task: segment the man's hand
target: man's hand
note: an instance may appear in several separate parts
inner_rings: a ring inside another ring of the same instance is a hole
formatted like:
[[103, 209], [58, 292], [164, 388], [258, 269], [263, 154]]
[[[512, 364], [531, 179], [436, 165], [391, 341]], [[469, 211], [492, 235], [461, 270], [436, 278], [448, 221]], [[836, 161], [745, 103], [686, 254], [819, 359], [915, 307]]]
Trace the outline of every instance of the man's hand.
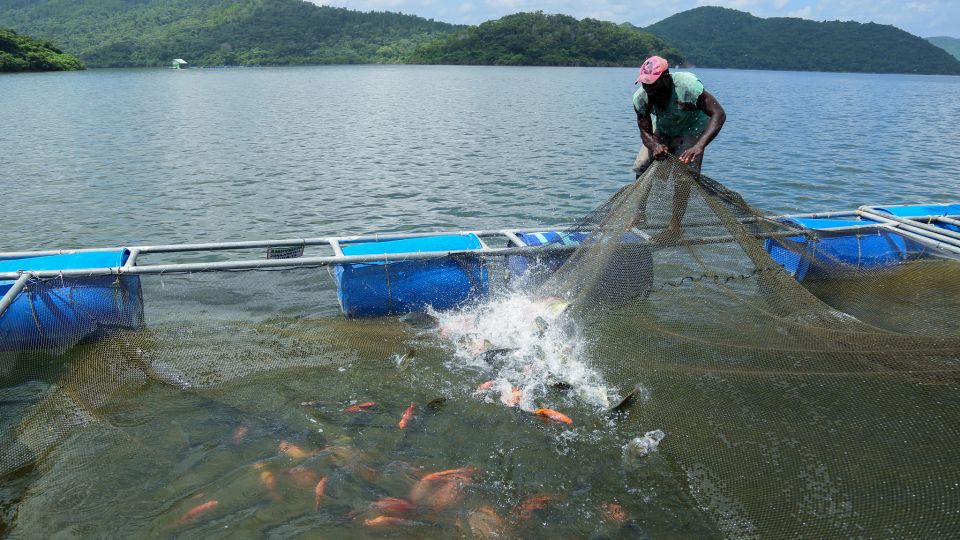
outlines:
[[652, 146], [648, 148], [651, 152], [652, 159], [656, 160], [660, 160], [664, 159], [668, 155], [669, 151], [668, 147], [658, 142], [654, 142]]
[[686, 150], [679, 158], [680, 161], [686, 164], [692, 163], [698, 158], [702, 156], [704, 152], [704, 146], [699, 144], [695, 144], [695, 145]]

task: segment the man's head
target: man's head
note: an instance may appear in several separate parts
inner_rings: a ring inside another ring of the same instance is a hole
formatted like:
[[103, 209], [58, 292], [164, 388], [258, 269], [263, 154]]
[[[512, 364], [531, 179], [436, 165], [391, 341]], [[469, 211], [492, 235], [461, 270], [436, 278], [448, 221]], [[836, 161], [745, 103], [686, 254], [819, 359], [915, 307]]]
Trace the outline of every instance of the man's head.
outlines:
[[653, 96], [661, 94], [670, 89], [671, 78], [662, 76], [669, 73], [669, 64], [667, 60], [658, 56], [652, 56], [643, 62], [640, 68], [639, 75], [635, 83], [643, 84], [642, 85], [647, 94]]

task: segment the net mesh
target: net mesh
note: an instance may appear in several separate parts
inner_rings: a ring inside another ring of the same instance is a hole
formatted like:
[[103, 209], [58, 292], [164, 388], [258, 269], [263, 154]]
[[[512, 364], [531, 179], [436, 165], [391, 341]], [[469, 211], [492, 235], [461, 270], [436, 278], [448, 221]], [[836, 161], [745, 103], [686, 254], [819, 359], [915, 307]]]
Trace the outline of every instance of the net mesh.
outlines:
[[[185, 531], [293, 536], [307, 531], [361, 537], [383, 528], [402, 528], [409, 536], [536, 537], [607, 535], [614, 537], [947, 536], [957, 533], [960, 475], [958, 412], [960, 260], [952, 251], [921, 244], [897, 244], [903, 259], [879, 269], [849, 262], [822, 248], [838, 235], [798, 230], [749, 206], [739, 195], [671, 158], [653, 164], [644, 175], [552, 241], [577, 247], [524, 256], [529, 271], [520, 276], [502, 257], [476, 258], [489, 272], [489, 296], [455, 310], [367, 319], [344, 319], [336, 310], [336, 290], [320, 269], [142, 276], [133, 281], [33, 280], [17, 300], [32, 302], [24, 315], [38, 325], [49, 316], [72, 324], [46, 327], [46, 334], [20, 334], [1, 354], [0, 534], [167, 535]], [[543, 422], [555, 410], [573, 421]], [[0, 320], [11, 329], [13, 307]]]

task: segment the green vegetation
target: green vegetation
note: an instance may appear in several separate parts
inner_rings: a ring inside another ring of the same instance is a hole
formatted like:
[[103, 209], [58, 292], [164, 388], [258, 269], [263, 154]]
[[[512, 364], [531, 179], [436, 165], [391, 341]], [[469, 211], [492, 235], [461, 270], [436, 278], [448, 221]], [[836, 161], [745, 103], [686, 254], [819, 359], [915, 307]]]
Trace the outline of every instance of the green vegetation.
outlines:
[[[960, 61], [928, 41], [890, 26], [849, 22], [817, 22], [792, 18], [759, 18], [740, 11], [714, 7], [703, 7], [679, 13], [642, 30], [631, 25], [541, 13], [519, 13], [473, 27], [457, 26], [413, 16], [387, 12], [360, 12], [318, 5], [301, 0], [0, 0], [0, 25], [56, 43], [92, 67], [167, 66], [172, 58], [184, 58], [192, 65], [251, 65], [384, 63], [586, 66], [635, 66], [652, 53], [665, 57], [673, 64], [753, 69], [960, 74]], [[21, 36], [5, 33], [0, 44], [0, 69], [48, 69], [55, 65], [79, 69], [77, 59], [42, 41], [47, 53], [21, 45]], [[929, 38], [942, 47], [956, 47], [960, 40], [949, 38]]]
[[657, 54], [666, 57], [673, 63], [682, 62], [683, 58], [679, 51], [653, 35], [622, 28], [612, 23], [587, 18], [580, 20], [564, 15], [546, 15], [541, 12], [509, 15], [498, 20], [483, 23], [477, 27], [466, 28], [417, 48], [409, 60], [414, 63], [437, 64], [577, 66], [636, 66], [647, 56]]
[[939, 36], [937, 37], [928, 37], [926, 40], [936, 46], [946, 51], [954, 57], [960, 60], [960, 39], [946, 36]]
[[941, 74], [960, 74], [960, 61], [923, 39], [891, 26], [850, 22], [817, 22], [795, 18], [759, 18], [744, 12], [718, 7], [701, 7], [674, 15], [644, 29], [666, 40], [683, 51], [689, 63], [705, 67], [785, 70]]
[[81, 70], [85, 69], [83, 63], [73, 55], [66, 54], [49, 42], [36, 40], [26, 36], [21, 36], [11, 30], [0, 28], [0, 72], [39, 71], [54, 71]]
[[53, 39], [94, 67], [165, 66], [174, 58], [184, 58], [194, 65], [218, 65], [392, 63], [401, 62], [419, 45], [460, 27], [418, 17], [386, 12], [363, 13], [344, 9], [320, 6], [300, 0], [0, 0], [0, 23], [31, 34]]

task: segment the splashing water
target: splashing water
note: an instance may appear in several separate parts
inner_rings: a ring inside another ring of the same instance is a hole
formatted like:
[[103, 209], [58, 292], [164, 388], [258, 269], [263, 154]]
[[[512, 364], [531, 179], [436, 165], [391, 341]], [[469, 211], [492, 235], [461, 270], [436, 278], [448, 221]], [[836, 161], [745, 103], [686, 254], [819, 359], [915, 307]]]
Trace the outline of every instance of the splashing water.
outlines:
[[558, 297], [536, 298], [521, 294], [511, 295], [457, 311], [431, 313], [437, 318], [439, 335], [454, 344], [454, 364], [451, 368], [478, 370], [485, 374], [487, 382], [478, 387], [477, 394], [489, 401], [499, 400], [508, 406], [517, 406], [522, 410], [530, 412], [555, 405], [572, 405], [570, 397], [583, 405], [600, 410], [609, 408], [611, 401], [619, 400], [616, 390], [608, 386], [599, 372], [593, 369], [585, 351], [587, 342], [581, 329], [569, 312], [570, 303]]

